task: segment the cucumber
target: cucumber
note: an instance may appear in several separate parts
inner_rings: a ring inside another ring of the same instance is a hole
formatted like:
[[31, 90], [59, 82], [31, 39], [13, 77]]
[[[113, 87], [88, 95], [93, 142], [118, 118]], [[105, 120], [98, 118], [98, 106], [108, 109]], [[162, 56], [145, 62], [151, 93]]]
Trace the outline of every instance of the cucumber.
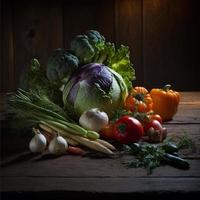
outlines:
[[185, 169], [189, 169], [190, 167], [189, 163], [184, 159], [181, 158], [167, 153], [164, 155], [163, 161], [167, 162], [167, 164], [171, 165], [178, 168]]
[[162, 149], [167, 153], [172, 154], [176, 152], [178, 152], [178, 148], [176, 144], [169, 142], [167, 143], [163, 145], [162, 144]]

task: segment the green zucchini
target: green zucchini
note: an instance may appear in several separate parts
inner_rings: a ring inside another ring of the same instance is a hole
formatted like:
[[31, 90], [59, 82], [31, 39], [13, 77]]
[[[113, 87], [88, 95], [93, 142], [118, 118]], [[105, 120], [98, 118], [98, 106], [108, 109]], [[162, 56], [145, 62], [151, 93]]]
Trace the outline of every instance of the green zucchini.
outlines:
[[171, 165], [178, 168], [185, 169], [189, 169], [190, 167], [189, 163], [184, 159], [181, 158], [173, 155], [171, 154], [165, 153], [164, 158], [163, 156], [163, 161], [167, 162], [167, 164]]

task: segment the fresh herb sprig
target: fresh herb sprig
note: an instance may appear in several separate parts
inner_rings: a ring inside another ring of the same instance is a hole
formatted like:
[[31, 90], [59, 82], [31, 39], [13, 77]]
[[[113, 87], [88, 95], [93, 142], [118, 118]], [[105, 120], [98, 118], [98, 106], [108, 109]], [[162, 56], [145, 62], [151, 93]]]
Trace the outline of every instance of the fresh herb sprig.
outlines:
[[171, 142], [176, 143], [177, 147], [179, 150], [184, 149], [182, 150], [186, 149], [189, 150], [196, 151], [196, 144], [194, 140], [185, 132], [181, 135], [174, 135], [170, 137], [168, 137], [162, 142], [166, 143]]
[[149, 144], [137, 144], [135, 143], [128, 146], [126, 146], [126, 150], [130, 152], [132, 154], [136, 156], [136, 159], [127, 161], [126, 160], [123, 164], [127, 167], [133, 167], [137, 168], [139, 167], [143, 167], [147, 169], [147, 174], [151, 174], [153, 169], [154, 169], [159, 166], [162, 160], [165, 153], [165, 151], [161, 149], [156, 147], [155, 145]]
[[162, 146], [157, 146], [153, 144], [143, 143], [134, 143], [129, 145], [125, 145], [125, 150], [135, 156], [135, 158], [136, 159], [123, 162], [123, 164], [127, 167], [136, 167], [134, 168], [142, 167], [146, 169], [147, 169], [147, 174], [151, 174], [154, 168], [158, 167], [163, 163], [168, 164], [175, 167], [183, 169], [189, 169], [189, 163], [185, 160], [177, 156], [177, 148], [175, 148], [175, 145], [171, 146], [172, 144], [169, 143]]
[[189, 137], [186, 133], [184, 135], [180, 136], [178, 136], [179, 141], [178, 141], [177, 145], [179, 149], [195, 149], [195, 142], [191, 139], [193, 138]]

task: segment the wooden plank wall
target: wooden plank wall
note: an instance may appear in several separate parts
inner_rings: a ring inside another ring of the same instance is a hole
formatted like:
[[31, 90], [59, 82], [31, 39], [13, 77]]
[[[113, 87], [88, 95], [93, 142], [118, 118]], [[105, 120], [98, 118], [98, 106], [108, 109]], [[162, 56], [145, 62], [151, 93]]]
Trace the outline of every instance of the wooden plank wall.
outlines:
[[18, 84], [20, 74], [32, 57], [37, 57], [45, 67], [48, 58], [54, 49], [59, 47], [68, 48], [70, 40], [77, 34], [83, 33], [87, 29], [97, 29], [109, 40], [121, 44], [125, 44], [129, 46], [131, 51], [131, 59], [136, 70], [137, 79], [133, 85], [144, 85], [149, 89], [153, 87], [161, 87], [166, 83], [170, 83], [174, 85], [175, 89], [183, 91], [200, 91], [200, 71], [198, 59], [199, 19], [197, 0], [102, 0], [19, 0], [0, 0], [0, 7], [1, 11], [0, 20], [0, 67], [1, 81], [0, 92], [6, 92], [15, 90]]
[[147, 87], [151, 87], [152, 85], [159, 86], [163, 84], [163, 82], [168, 82], [174, 85], [178, 90], [200, 90], [200, 66], [198, 60], [199, 54], [198, 50], [199, 46], [199, 35], [200, 17], [198, 9], [198, 1], [194, 0], [143, 0], [143, 59], [145, 72], [144, 73], [144, 82]]

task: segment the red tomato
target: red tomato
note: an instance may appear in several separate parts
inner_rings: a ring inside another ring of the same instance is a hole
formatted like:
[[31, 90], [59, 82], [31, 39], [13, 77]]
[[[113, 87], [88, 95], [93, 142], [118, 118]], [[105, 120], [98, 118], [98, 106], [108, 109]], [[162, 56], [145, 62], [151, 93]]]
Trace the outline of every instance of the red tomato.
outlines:
[[163, 128], [162, 127], [161, 123], [157, 120], [151, 120], [151, 121], [147, 123], [144, 127], [145, 134], [149, 129], [150, 127], [151, 129], [151, 127], [155, 129], [156, 130], [162, 131]]
[[114, 136], [116, 140], [124, 144], [128, 144], [130, 143], [137, 142], [142, 138], [143, 134], [144, 131], [141, 123], [135, 118], [128, 116], [124, 116], [119, 119], [118, 119], [114, 125]]
[[158, 114], [151, 114], [153, 115], [149, 115], [150, 122], [152, 120], [156, 120], [160, 122], [162, 125], [162, 119], [160, 115]]

